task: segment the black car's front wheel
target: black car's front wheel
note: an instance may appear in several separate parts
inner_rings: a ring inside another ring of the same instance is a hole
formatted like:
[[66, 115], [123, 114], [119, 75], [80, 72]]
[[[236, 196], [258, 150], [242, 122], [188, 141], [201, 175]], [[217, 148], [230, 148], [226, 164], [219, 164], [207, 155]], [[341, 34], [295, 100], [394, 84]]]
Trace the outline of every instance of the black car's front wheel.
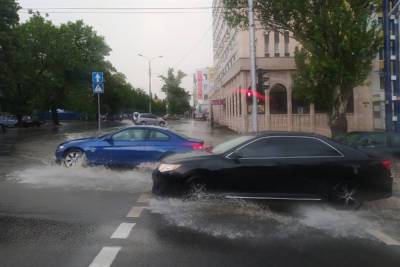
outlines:
[[339, 207], [348, 210], [355, 210], [361, 207], [361, 206], [363, 202], [361, 197], [357, 188], [354, 184], [346, 182], [341, 182], [334, 186], [332, 191], [331, 198], [332, 202]]
[[68, 168], [70, 168], [78, 166], [83, 166], [85, 163], [86, 162], [84, 153], [82, 150], [76, 149], [69, 149], [65, 154], [63, 161], [63, 165]]
[[206, 193], [207, 189], [206, 184], [202, 178], [198, 176], [193, 177], [189, 178], [184, 187], [185, 195], [189, 198], [199, 198], [203, 196]]

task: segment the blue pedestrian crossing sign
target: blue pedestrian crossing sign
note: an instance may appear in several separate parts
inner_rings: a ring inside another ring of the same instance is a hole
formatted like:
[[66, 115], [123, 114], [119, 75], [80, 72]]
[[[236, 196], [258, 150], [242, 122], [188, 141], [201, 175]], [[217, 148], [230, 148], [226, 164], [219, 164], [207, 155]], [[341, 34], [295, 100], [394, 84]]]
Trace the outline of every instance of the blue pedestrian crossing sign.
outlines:
[[104, 73], [102, 72], [92, 72], [92, 85], [93, 93], [97, 94], [101, 94], [104, 93]]
[[103, 83], [99, 83], [97, 84], [93, 84], [93, 93], [97, 94], [102, 93], [100, 94], [104, 93], [104, 85]]

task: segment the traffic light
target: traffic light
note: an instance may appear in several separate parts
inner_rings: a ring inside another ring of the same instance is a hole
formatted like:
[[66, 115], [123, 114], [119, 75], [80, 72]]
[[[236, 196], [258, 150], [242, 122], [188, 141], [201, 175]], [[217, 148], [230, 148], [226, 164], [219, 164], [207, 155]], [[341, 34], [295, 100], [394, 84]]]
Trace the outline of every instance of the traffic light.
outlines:
[[253, 101], [253, 94], [251, 88], [252, 87], [249, 87], [246, 92], [246, 100], [248, 105], [251, 105]]
[[257, 90], [260, 94], [264, 95], [265, 92], [264, 91], [269, 89], [270, 87], [270, 78], [269, 74], [266, 70], [260, 69], [258, 69], [257, 72], [258, 81], [257, 82]]

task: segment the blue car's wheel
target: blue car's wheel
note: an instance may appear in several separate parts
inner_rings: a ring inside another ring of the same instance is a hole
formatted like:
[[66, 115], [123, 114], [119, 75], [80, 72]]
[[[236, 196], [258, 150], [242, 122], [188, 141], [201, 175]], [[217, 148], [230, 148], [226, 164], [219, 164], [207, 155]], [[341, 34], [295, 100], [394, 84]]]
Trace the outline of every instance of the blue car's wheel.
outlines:
[[65, 153], [63, 161], [63, 165], [68, 168], [79, 166], [83, 166], [85, 163], [85, 156], [83, 151], [79, 149], [70, 149]]

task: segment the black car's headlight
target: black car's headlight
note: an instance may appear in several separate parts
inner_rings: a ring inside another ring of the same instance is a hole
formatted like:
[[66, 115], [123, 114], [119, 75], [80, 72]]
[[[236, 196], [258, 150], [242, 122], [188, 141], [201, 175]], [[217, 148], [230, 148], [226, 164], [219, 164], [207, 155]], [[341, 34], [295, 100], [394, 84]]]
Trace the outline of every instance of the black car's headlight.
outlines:
[[158, 170], [158, 171], [162, 173], [164, 172], [168, 172], [173, 171], [177, 169], [182, 165], [178, 164], [165, 164], [163, 163], [159, 165]]

